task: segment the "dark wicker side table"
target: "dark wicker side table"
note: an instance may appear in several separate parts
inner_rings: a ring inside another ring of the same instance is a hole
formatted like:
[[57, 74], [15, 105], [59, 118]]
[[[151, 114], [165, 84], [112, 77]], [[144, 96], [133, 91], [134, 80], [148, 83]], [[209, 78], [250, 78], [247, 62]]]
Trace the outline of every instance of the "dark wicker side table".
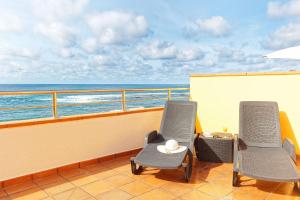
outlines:
[[233, 161], [233, 138], [215, 138], [205, 137], [200, 135], [195, 141], [196, 153], [198, 160], [202, 161], [211, 162], [224, 163], [232, 163]]

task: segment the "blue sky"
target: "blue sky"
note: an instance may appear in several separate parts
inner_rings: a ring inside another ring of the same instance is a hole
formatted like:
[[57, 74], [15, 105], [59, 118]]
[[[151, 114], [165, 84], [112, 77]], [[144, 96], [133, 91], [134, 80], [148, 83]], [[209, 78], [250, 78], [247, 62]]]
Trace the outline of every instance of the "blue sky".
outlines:
[[208, 1], [196, 0], [105, 0], [15, 0], [8, 1], [0, 0], [0, 83], [188, 83], [190, 74], [197, 73], [209, 73], [300, 70], [300, 62], [283, 60], [266, 60], [262, 56], [277, 49], [300, 45], [300, 0], [212, 0]]

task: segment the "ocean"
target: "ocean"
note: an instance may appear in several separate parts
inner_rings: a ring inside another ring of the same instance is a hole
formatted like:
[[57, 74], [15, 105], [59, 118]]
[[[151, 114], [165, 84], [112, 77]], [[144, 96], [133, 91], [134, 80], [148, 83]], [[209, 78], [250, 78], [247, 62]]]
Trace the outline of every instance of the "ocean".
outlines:
[[[57, 94], [58, 114], [59, 117], [83, 114], [99, 113], [123, 110], [121, 102], [109, 102], [112, 101], [120, 101], [122, 98], [120, 93], [95, 93], [73, 94]], [[0, 122], [44, 118], [52, 117], [52, 95], [40, 95], [0, 95]], [[190, 86], [187, 84], [0, 84], [0, 91], [28, 91], [51, 90], [71, 90], [116, 89], [163, 88], [186, 88]], [[168, 97], [168, 91], [147, 91], [145, 92], [127, 92], [126, 97], [127, 103], [126, 107], [128, 110], [133, 109], [139, 109], [163, 106], [165, 102], [164, 98]], [[185, 90], [172, 91], [172, 99], [183, 100], [187, 100], [189, 96], [189, 91]], [[47, 108], [16, 109], [28, 106], [44, 106]], [[5, 108], [17, 108], [14, 110], [8, 110]]]

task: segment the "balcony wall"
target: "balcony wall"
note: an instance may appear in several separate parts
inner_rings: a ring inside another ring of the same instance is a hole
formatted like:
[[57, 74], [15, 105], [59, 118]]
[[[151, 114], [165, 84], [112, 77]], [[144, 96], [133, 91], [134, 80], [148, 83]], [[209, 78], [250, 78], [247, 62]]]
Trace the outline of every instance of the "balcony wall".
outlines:
[[239, 107], [239, 101], [274, 101], [278, 102], [280, 113], [280, 120], [283, 138], [287, 137], [291, 138], [296, 145], [297, 150], [297, 154], [300, 154], [300, 148], [299, 150], [300, 140], [300, 94], [299, 90], [300, 82], [300, 72], [288, 72], [286, 73], [266, 73], [244, 74], [228, 74], [222, 75], [218, 74], [210, 75], [192, 75], [190, 79], [191, 95], [192, 100], [198, 101], [198, 118], [199, 122], [198, 127], [198, 131], [223, 131], [224, 128], [228, 128], [228, 132], [238, 133]]
[[86, 118], [82, 117], [80, 120], [69, 120], [61, 122], [54, 122], [40, 124], [36, 123], [28, 123], [31, 125], [24, 125], [16, 127], [0, 128], [0, 161], [1, 165], [0, 176], [0, 181], [38, 172], [86, 160], [93, 159], [104, 156], [126, 151], [143, 147], [144, 135], [148, 132], [159, 128], [162, 113], [162, 109], [153, 109], [145, 111], [129, 113], [91, 118]]

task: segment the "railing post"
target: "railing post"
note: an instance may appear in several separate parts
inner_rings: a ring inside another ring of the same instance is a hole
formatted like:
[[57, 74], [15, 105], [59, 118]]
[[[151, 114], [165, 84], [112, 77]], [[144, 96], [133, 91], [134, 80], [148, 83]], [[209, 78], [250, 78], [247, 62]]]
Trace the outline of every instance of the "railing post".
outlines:
[[168, 88], [168, 100], [171, 100], [171, 88]]
[[122, 110], [125, 111], [126, 111], [126, 90], [122, 90]]
[[56, 118], [54, 119], [58, 118], [57, 109], [57, 94], [58, 93], [54, 92], [52, 94], [52, 106], [53, 114], [53, 118]]

